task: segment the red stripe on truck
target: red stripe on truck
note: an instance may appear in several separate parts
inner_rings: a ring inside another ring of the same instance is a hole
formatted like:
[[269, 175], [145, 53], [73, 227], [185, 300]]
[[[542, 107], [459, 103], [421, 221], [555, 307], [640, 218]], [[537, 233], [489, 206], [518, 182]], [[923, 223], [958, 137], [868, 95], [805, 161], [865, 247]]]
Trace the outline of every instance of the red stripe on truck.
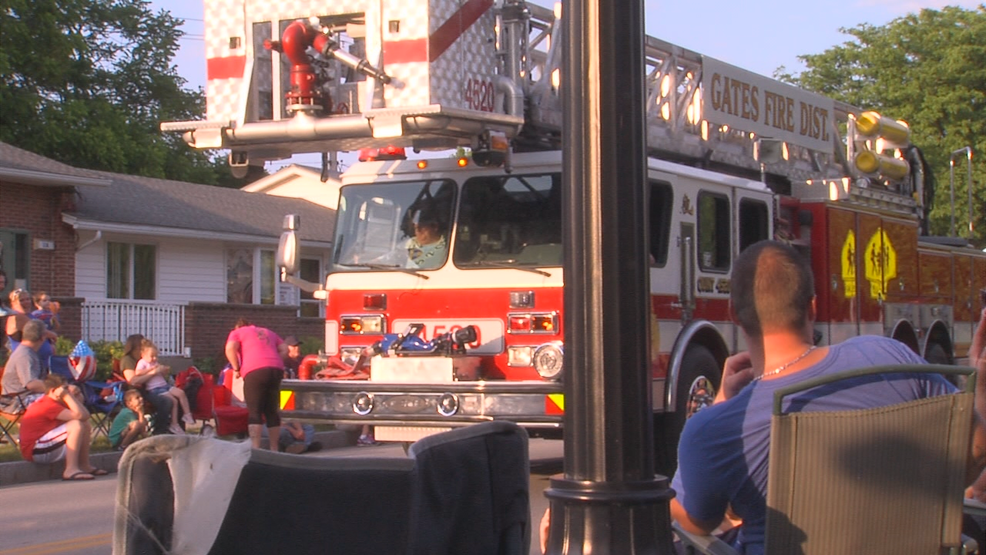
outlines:
[[470, 27], [493, 5], [493, 0], [469, 0], [429, 37], [429, 62], [433, 62], [437, 59]]

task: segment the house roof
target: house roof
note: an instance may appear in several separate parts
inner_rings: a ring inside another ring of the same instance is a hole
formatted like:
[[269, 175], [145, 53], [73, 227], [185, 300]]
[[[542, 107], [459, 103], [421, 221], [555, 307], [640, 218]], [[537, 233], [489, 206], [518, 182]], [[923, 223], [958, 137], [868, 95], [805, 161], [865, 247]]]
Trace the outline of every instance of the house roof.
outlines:
[[279, 237], [282, 231], [283, 217], [288, 214], [299, 214], [303, 224], [298, 231], [299, 238], [306, 242], [331, 243], [334, 228], [335, 211], [302, 199], [280, 197], [228, 188], [161, 179], [101, 172], [92, 172], [109, 181], [108, 187], [80, 189], [76, 211], [70, 215], [71, 223], [81, 228], [106, 229], [121, 226], [132, 232], [142, 227], [149, 233], [192, 236], [205, 234], [223, 236], [236, 235], [257, 238]]
[[108, 184], [105, 178], [90, 170], [80, 169], [16, 147], [0, 141], [0, 178], [27, 184], [57, 186], [104, 186]]

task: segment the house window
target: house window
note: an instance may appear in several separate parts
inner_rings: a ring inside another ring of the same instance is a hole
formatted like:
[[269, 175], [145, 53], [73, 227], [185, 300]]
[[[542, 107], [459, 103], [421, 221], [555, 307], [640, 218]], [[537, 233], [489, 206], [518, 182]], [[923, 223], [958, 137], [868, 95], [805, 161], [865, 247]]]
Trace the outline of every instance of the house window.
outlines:
[[[321, 301], [314, 298], [313, 292], [300, 291], [300, 317], [322, 317]], [[319, 259], [307, 259], [303, 258], [300, 262], [300, 278], [309, 282], [318, 283], [322, 283], [321, 266]]]
[[276, 276], [275, 251], [247, 248], [229, 248], [227, 252], [227, 303], [252, 304], [258, 299], [258, 304], [276, 304]]
[[117, 299], [153, 300], [156, 296], [156, 247], [152, 245], [146, 245], [109, 242], [107, 246], [107, 297]]
[[28, 258], [30, 251], [28, 247], [30, 238], [27, 233], [0, 229], [0, 270], [3, 270], [6, 276], [6, 287], [0, 290], [0, 298], [3, 302], [7, 302], [9, 292], [19, 288], [30, 288], [29, 274], [30, 267]]

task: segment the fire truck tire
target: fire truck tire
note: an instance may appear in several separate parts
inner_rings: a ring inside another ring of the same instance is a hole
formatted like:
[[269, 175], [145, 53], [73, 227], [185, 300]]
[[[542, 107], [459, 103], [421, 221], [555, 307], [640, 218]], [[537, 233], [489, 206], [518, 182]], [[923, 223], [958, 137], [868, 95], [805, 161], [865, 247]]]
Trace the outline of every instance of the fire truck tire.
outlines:
[[928, 363], [933, 364], [943, 364], [945, 365], [952, 364], [944, 348], [938, 343], [934, 343], [928, 346], [925, 357]]
[[[940, 343], [933, 343], [928, 346], [925, 355], [926, 361], [931, 364], [942, 364], [946, 365], [953, 364], [945, 349]], [[964, 380], [957, 376], [950, 376], [946, 378], [955, 385], [960, 387], [964, 386]]]
[[676, 469], [677, 463], [677, 447], [681, 432], [688, 417], [702, 408], [711, 404], [719, 387], [721, 375], [721, 366], [709, 350], [701, 346], [691, 346], [686, 351], [682, 361], [681, 371], [676, 386], [677, 407], [673, 413], [666, 413], [656, 416], [654, 424], [655, 451], [655, 462], [658, 473], [671, 477]]

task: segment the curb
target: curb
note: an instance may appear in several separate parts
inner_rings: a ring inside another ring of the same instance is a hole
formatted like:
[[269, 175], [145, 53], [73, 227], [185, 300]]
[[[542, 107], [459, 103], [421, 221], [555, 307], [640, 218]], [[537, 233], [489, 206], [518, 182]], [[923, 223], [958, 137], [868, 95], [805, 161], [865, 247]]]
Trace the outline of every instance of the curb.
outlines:
[[[0, 487], [44, 481], [60, 480], [64, 466], [63, 461], [47, 464], [22, 461], [0, 463]], [[349, 434], [340, 430], [316, 432], [314, 440], [323, 444], [323, 450], [345, 447], [353, 444]], [[94, 453], [90, 455], [90, 462], [94, 467], [106, 470], [115, 474], [119, 461], [123, 454], [119, 451], [110, 452]]]

